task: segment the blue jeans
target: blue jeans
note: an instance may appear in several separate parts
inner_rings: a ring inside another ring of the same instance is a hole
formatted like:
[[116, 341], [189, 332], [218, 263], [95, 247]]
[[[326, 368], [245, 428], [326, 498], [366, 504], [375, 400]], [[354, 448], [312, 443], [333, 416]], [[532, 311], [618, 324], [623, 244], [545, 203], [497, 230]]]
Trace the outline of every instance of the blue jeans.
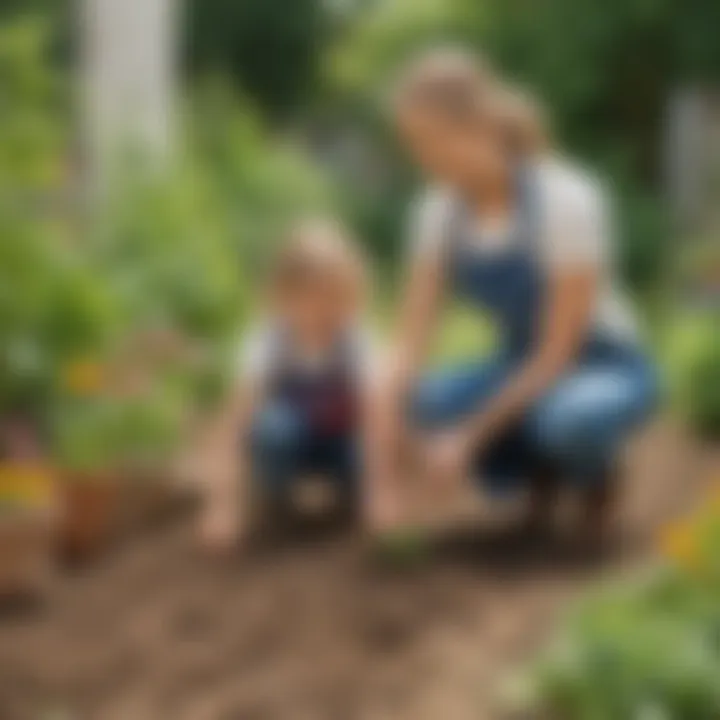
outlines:
[[[478, 459], [477, 474], [492, 490], [503, 491], [513, 488], [531, 476], [539, 463], [552, 465], [578, 482], [589, 483], [601, 481], [613, 467], [618, 453], [630, 432], [650, 416], [657, 403], [659, 384], [654, 367], [641, 352], [633, 348], [607, 344], [597, 344], [584, 353], [575, 367], [568, 372], [515, 422], [497, 437]], [[512, 376], [519, 363], [500, 356], [493, 359], [434, 372], [421, 382], [412, 400], [411, 417], [416, 426], [429, 430], [449, 427], [482, 408]]]
[[250, 441], [254, 477], [262, 492], [277, 497], [282, 497], [294, 482], [311, 474], [318, 474], [337, 484], [344, 499], [354, 501], [357, 490], [357, 471], [355, 439], [352, 435], [324, 435], [312, 431], [297, 410], [289, 403], [272, 399], [258, 413], [253, 425]]

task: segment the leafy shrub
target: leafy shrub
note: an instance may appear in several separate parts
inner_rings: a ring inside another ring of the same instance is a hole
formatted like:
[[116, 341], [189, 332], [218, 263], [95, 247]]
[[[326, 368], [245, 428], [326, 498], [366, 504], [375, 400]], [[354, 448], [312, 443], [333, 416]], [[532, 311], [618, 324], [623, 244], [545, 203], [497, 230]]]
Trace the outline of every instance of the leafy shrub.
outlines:
[[93, 214], [82, 215], [69, 203], [68, 146], [61, 108], [63, 82], [47, 62], [43, 25], [22, 19], [0, 29], [0, 274], [0, 423], [17, 415], [47, 429], [54, 458], [62, 465], [84, 469], [155, 462], [177, 443], [187, 419], [202, 403], [214, 400], [230, 380], [235, 343], [248, 309], [248, 283], [258, 275], [253, 257], [263, 254], [287, 221], [301, 211], [322, 206], [326, 191], [322, 180], [299, 153], [265, 135], [247, 106], [234, 100], [220, 83], [199, 90], [192, 120], [184, 130], [185, 149], [166, 169], [144, 167], [141, 157], [129, 157]]
[[324, 177], [293, 144], [265, 132], [251, 106], [235, 94], [220, 78], [207, 78], [198, 85], [190, 105], [187, 139], [188, 150], [195, 167], [193, 172], [201, 174], [207, 184], [206, 190], [214, 195], [218, 220], [228, 232], [238, 263], [242, 264], [246, 279], [254, 279], [258, 267], [289, 222], [299, 215], [324, 211], [330, 206], [331, 194]]
[[531, 674], [529, 683], [524, 686], [523, 701], [553, 717], [574, 720], [656, 718], [687, 720], [711, 720], [720, 714], [720, 528], [720, 495], [715, 494], [697, 516], [668, 528], [661, 539], [667, 563], [648, 576], [590, 598], [571, 618], [553, 647]]
[[696, 311], [686, 311], [672, 326], [669, 334], [667, 351], [674, 388], [676, 405], [697, 431], [703, 436], [716, 437], [720, 436], [720, 339], [717, 329], [718, 322], [717, 311], [704, 312]]
[[48, 50], [48, 26], [39, 18], [21, 16], [0, 26], [0, 129], [0, 193], [4, 201], [22, 201], [27, 209], [27, 203], [42, 201], [41, 193], [57, 190], [63, 169], [62, 157], [67, 135], [63, 99], [63, 84], [55, 73], [49, 72], [46, 65]]

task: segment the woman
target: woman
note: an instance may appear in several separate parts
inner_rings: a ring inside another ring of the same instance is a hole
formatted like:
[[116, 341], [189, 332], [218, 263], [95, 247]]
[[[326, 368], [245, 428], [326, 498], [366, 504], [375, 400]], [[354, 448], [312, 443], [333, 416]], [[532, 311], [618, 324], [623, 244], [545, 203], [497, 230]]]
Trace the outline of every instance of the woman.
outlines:
[[[560, 477], [572, 478], [583, 499], [582, 527], [595, 542], [603, 536], [610, 518], [618, 451], [631, 429], [647, 418], [657, 399], [655, 370], [641, 349], [633, 318], [616, 288], [609, 254], [611, 237], [603, 194], [597, 184], [575, 167], [543, 150], [540, 127], [529, 106], [496, 85], [471, 57], [454, 51], [430, 54], [413, 63], [401, 81], [394, 103], [394, 120], [403, 145], [431, 183], [413, 213], [409, 274], [391, 369], [376, 400], [375, 449], [370, 466], [378, 499], [373, 521], [384, 530], [403, 522], [395, 484], [400, 473], [398, 448], [410, 406], [410, 429], [421, 432], [422, 465], [438, 483], [448, 483], [476, 472], [495, 489], [506, 490], [527, 479], [534, 481], [528, 522], [534, 529], [548, 521]], [[459, 368], [444, 369], [417, 382], [438, 323], [443, 298], [457, 295], [495, 320], [501, 341], [495, 354]]]

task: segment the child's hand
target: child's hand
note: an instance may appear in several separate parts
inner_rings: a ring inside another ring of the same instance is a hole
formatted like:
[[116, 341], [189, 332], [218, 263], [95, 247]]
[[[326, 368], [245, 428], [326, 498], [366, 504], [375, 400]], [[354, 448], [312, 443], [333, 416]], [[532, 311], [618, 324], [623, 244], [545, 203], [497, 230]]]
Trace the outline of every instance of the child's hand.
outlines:
[[220, 553], [228, 551], [235, 547], [240, 539], [240, 531], [237, 513], [229, 504], [220, 504], [210, 503], [202, 513], [199, 526], [199, 538], [202, 545], [206, 550], [216, 553]]

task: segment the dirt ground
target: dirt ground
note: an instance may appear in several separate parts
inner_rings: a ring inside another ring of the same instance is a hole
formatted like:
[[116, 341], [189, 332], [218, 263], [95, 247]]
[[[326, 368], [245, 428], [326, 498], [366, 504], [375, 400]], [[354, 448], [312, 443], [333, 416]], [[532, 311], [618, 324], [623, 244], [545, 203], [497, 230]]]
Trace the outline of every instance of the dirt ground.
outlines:
[[430, 562], [409, 572], [390, 573], [373, 566], [353, 534], [330, 537], [308, 534], [250, 558], [211, 562], [196, 553], [189, 519], [131, 540], [94, 568], [60, 577], [47, 606], [0, 618], [0, 720], [478, 720], [499, 718], [495, 696], [503, 678], [530, 656], [577, 593], [608, 573], [629, 572], [648, 558], [658, 526], [698, 498], [699, 488], [719, 470], [717, 450], [697, 447], [668, 422], [661, 422], [639, 441], [630, 459], [622, 528], [613, 557], [601, 567], [579, 564], [561, 538], [542, 547], [515, 549], [500, 531], [479, 520], [443, 538]]

